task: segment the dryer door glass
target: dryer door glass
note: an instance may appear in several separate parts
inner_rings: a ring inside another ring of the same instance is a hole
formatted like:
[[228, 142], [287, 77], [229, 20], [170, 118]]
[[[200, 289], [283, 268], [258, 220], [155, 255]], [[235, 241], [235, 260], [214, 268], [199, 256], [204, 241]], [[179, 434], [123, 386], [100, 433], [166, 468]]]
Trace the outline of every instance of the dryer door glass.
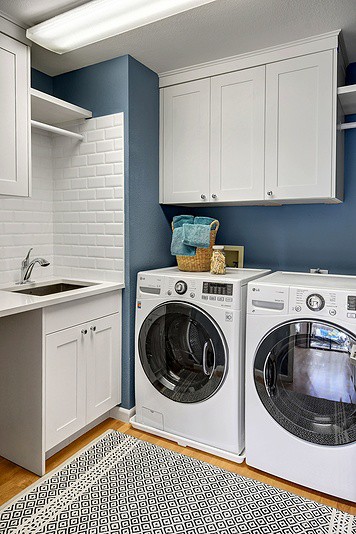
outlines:
[[353, 356], [356, 349], [356, 339], [348, 332], [334, 325], [324, 322], [300, 321], [283, 324], [268, 334], [261, 343], [256, 353], [254, 365], [254, 379], [258, 394], [263, 404], [270, 414], [283, 428], [303, 440], [321, 445], [332, 446], [356, 442], [356, 361]]
[[179, 302], [169, 302], [154, 309], [145, 320], [140, 330], [138, 344], [140, 360], [147, 377], [156, 389], [165, 396], [177, 402], [186, 403], [193, 403], [205, 400], [215, 394], [222, 384], [227, 370], [227, 349], [223, 334], [211, 317], [197, 307]]

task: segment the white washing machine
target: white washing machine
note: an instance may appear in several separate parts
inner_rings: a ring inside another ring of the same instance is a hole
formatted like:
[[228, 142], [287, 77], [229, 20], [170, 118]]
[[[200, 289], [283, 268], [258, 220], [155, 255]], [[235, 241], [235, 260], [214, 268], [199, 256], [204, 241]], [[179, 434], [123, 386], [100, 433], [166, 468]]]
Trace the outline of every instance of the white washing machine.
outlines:
[[277, 272], [249, 284], [247, 303], [246, 368], [246, 461], [248, 465], [302, 485], [351, 501], [356, 500], [356, 277], [346, 276]]
[[270, 272], [266, 270], [242, 269], [228, 269], [226, 275], [218, 276], [207, 273], [184, 273], [175, 267], [138, 273], [136, 317], [136, 358], [135, 363], [136, 415], [130, 420], [134, 427], [217, 455], [238, 462], [243, 461], [244, 437], [244, 349], [247, 283]]

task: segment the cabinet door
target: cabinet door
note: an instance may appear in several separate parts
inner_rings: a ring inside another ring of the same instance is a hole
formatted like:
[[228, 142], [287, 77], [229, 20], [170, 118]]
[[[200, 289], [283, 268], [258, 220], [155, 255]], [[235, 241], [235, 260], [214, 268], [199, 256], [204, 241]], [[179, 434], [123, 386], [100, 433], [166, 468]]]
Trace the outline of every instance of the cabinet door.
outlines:
[[264, 131], [265, 109], [265, 66], [230, 73], [212, 78], [211, 89], [211, 200], [222, 201], [237, 201], [262, 200], [264, 196]]
[[174, 86], [163, 89], [163, 105], [161, 125], [163, 160], [161, 167], [163, 174], [161, 181], [164, 190], [163, 201], [167, 203], [201, 202], [204, 195], [208, 200], [209, 192], [209, 164], [210, 110], [210, 79], [204, 79]]
[[85, 357], [88, 335], [80, 332], [84, 327], [76, 326], [46, 336], [46, 385], [45, 389], [46, 407], [46, 451], [65, 439], [84, 426], [86, 422], [86, 366]]
[[30, 157], [29, 152], [29, 120], [29, 54], [27, 46], [0, 33], [0, 114], [1, 118], [0, 139], [0, 194], [6, 195], [23, 196], [29, 196]]
[[332, 156], [333, 152], [333, 130], [336, 126], [333, 120], [333, 107], [335, 103], [333, 88], [333, 51], [330, 50], [267, 65], [266, 70], [266, 199], [306, 199], [329, 198], [334, 195], [333, 188]]
[[121, 314], [115, 314], [102, 318], [98, 319], [87, 324], [90, 341], [90, 348], [87, 353], [87, 423], [93, 420], [106, 412], [115, 406], [120, 402], [120, 372], [121, 368], [120, 363], [121, 347], [120, 342]]

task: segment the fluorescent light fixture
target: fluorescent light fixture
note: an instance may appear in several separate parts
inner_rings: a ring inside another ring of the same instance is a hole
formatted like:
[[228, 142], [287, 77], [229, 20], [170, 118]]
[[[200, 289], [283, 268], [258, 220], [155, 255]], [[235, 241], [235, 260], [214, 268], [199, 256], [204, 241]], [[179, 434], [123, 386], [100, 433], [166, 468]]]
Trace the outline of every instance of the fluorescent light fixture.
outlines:
[[216, 0], [94, 0], [27, 29], [27, 38], [43, 47], [58, 54], [62, 54], [131, 30]]

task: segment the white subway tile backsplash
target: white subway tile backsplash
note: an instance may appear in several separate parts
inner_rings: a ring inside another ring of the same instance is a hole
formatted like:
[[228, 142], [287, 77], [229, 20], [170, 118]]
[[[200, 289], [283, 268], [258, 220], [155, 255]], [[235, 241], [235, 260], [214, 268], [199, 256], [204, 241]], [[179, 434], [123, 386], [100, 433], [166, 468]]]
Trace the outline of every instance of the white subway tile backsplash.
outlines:
[[105, 129], [109, 128], [114, 125], [114, 115], [108, 115], [106, 116], [98, 117], [94, 120], [96, 120], [96, 129]]
[[88, 163], [88, 165], [95, 165], [104, 164], [105, 162], [105, 158], [106, 154], [105, 153], [102, 153], [98, 154], [94, 154], [88, 155], [87, 161]]
[[39, 279], [53, 275], [53, 174], [52, 170], [53, 158], [51, 137], [42, 132], [32, 132], [32, 181], [33, 193], [31, 198], [0, 197], [0, 258], [0, 283], [12, 283], [18, 281], [20, 277], [20, 263], [27, 253], [30, 247], [34, 248], [32, 255], [43, 256], [52, 264], [44, 269], [36, 265], [33, 274], [33, 278]]
[[116, 149], [115, 144], [116, 142], [117, 144], [118, 140], [106, 140], [104, 141], [100, 141], [96, 143], [96, 152], [107, 152], [112, 151]]
[[104, 140], [106, 136], [106, 132], [103, 130], [95, 130], [87, 132], [86, 140], [89, 142]]
[[30, 199], [7, 197], [0, 198], [0, 283], [13, 282], [19, 279], [21, 261], [30, 247], [34, 247], [33, 254], [45, 257], [52, 264], [46, 268], [35, 267], [33, 277], [36, 281], [49, 276], [77, 277], [113, 281], [123, 281], [123, 125], [123, 114], [117, 114], [88, 120], [81, 124], [72, 125], [71, 130], [83, 133], [84, 139], [82, 143], [59, 136], [54, 136], [41, 132], [32, 132], [33, 195]]
[[106, 164], [102, 165], [98, 165], [96, 168], [96, 173], [98, 176], [102, 176], [111, 175], [114, 173], [114, 168], [112, 164]]

